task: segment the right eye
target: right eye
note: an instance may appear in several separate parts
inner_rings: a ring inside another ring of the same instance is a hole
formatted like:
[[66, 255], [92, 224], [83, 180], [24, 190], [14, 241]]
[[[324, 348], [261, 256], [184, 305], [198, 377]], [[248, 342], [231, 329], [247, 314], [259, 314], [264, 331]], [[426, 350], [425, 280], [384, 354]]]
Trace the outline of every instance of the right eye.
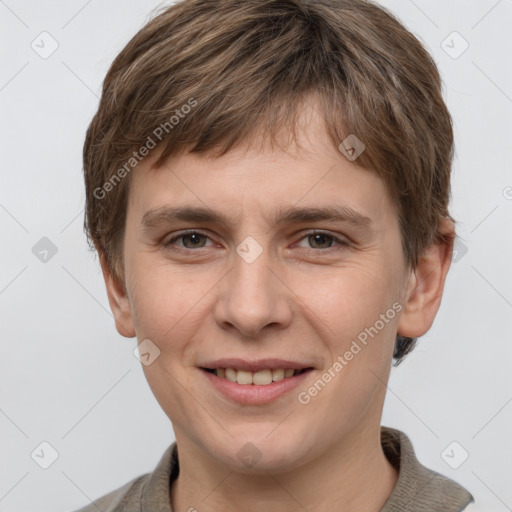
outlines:
[[180, 250], [192, 250], [197, 248], [201, 249], [205, 247], [204, 243], [209, 237], [201, 232], [193, 230], [188, 230], [190, 231], [182, 232], [175, 236], [163, 244], [166, 248], [175, 245], [176, 242], [181, 239], [182, 245], [176, 247]]

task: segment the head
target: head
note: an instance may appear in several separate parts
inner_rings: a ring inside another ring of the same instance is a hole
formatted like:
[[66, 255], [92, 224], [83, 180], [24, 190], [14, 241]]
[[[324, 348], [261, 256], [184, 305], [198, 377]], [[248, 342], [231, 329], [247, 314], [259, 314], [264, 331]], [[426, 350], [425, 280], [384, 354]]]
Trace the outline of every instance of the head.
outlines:
[[[87, 236], [99, 255], [117, 328], [122, 335], [150, 341], [160, 354], [144, 371], [155, 396], [179, 432], [220, 460], [236, 466], [236, 450], [249, 440], [261, 448], [269, 468], [296, 464], [286, 457], [301, 444], [297, 460], [307, 460], [359, 425], [379, 423], [387, 378], [393, 358], [397, 365], [430, 327], [439, 307], [455, 234], [448, 208], [453, 141], [451, 119], [442, 98], [440, 76], [432, 59], [419, 41], [383, 8], [363, 0], [214, 1], [188, 0], [162, 10], [130, 41], [114, 61], [105, 79], [100, 106], [88, 130], [84, 150]], [[221, 358], [280, 359], [307, 367], [298, 390], [269, 402], [243, 408], [214, 390], [206, 367]], [[294, 421], [276, 427], [288, 411], [294, 411]], [[324, 215], [327, 210], [341, 214], [331, 219]]]

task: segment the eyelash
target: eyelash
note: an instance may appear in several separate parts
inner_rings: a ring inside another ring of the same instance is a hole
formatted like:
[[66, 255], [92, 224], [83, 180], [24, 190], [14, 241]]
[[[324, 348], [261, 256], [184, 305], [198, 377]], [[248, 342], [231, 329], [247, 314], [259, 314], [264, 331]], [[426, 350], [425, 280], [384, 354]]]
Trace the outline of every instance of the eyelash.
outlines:
[[[323, 235], [331, 239], [333, 243], [336, 243], [343, 248], [349, 247], [349, 243], [346, 241], [338, 238], [327, 232], [313, 230], [313, 231], [304, 234], [300, 240], [316, 235]], [[190, 230], [188, 231], [182, 232], [162, 245], [166, 248], [170, 248], [178, 240], [191, 235], [196, 234], [211, 239], [208, 235], [196, 230]], [[199, 252], [203, 249], [207, 249], [207, 247], [201, 247], [197, 249], [184, 248], [180, 247], [174, 247], [173, 250], [185, 252], [195, 251]], [[336, 250], [336, 246], [332, 246], [324, 249], [306, 248], [308, 250], [316, 252], [329, 252], [332, 250]]]

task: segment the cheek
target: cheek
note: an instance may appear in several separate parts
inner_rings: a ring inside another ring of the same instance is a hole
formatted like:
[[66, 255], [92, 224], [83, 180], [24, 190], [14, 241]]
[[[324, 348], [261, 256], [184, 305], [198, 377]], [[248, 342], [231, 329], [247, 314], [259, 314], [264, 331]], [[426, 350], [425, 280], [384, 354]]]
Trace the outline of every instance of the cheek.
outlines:
[[[194, 408], [190, 406], [190, 394], [183, 390], [194, 390], [194, 375], [189, 371], [194, 362], [191, 342], [205, 314], [201, 298], [209, 288], [181, 274], [165, 269], [162, 265], [150, 269], [142, 266], [144, 273], [133, 273], [134, 302], [132, 306], [136, 333], [139, 340], [149, 339], [159, 348], [159, 356], [149, 365], [142, 367], [147, 381], [157, 401], [173, 422], [191, 424], [194, 420]], [[174, 416], [177, 411], [181, 411], [178, 416]]]
[[[328, 352], [330, 359], [319, 378], [326, 377], [329, 381], [325, 388], [320, 385], [304, 390], [308, 395], [312, 397], [307, 409], [313, 415], [324, 415], [325, 407], [332, 407], [335, 411], [344, 411], [325, 417], [325, 424], [330, 426], [322, 435], [329, 436], [332, 432], [355, 425], [366, 414], [374, 414], [373, 407], [375, 393], [382, 392], [382, 384], [380, 379], [384, 380], [390, 366], [398, 316], [392, 274], [378, 270], [378, 264], [368, 268], [348, 269], [332, 274], [329, 279], [320, 280], [322, 287], [309, 287], [304, 283], [303, 293], [311, 296], [316, 316], [309, 314], [310, 322], [315, 322], [314, 327]], [[313, 288], [319, 292], [312, 292]], [[330, 428], [335, 424], [336, 428]]]
[[[328, 401], [333, 400], [338, 406], [347, 411], [347, 417], [342, 421], [351, 421], [346, 418], [357, 418], [368, 408], [372, 398], [381, 385], [377, 375], [383, 380], [390, 367], [398, 319], [397, 304], [391, 273], [379, 272], [376, 264], [371, 271], [344, 272], [336, 279], [331, 279], [325, 283], [326, 292], [323, 296], [323, 303], [318, 302], [317, 311], [329, 329], [317, 321], [317, 329], [323, 329], [324, 334], [322, 338], [332, 364], [338, 362], [336, 369], [330, 368], [335, 376], [323, 395], [324, 399]], [[322, 399], [316, 404], [320, 406]]]
[[166, 372], [171, 372], [174, 377], [179, 379], [180, 383], [189, 378], [188, 369], [194, 365], [198, 347], [197, 336], [205, 322], [211, 322], [212, 305], [215, 300], [215, 284], [220, 280], [216, 272], [206, 272], [202, 275], [195, 275], [192, 280], [190, 270], [177, 268], [165, 263], [156, 265], [150, 261], [144, 262], [140, 261], [137, 268], [133, 269], [131, 285], [133, 292], [132, 314], [138, 340], [150, 339], [160, 350], [159, 359], [153, 364], [144, 368], [150, 386], [155, 389], [161, 381], [165, 387], [176, 385]]
[[141, 257], [134, 261], [130, 269], [130, 288], [131, 308], [137, 335], [151, 338], [160, 339], [170, 336], [179, 324], [193, 312], [193, 307], [205, 292], [199, 280], [193, 280], [183, 272], [171, 272], [169, 265], [154, 263], [154, 258], [146, 257]]
[[[347, 341], [366, 328], [372, 326], [392, 305], [396, 299], [393, 278], [390, 273], [379, 269], [377, 261], [374, 265], [354, 266], [350, 268], [330, 269], [322, 274], [317, 274], [300, 283], [295, 283], [294, 288], [300, 291], [299, 296], [303, 297], [304, 311], [305, 315], [308, 308], [318, 316], [316, 323], [322, 322], [326, 333], [341, 350]], [[390, 326], [391, 322], [385, 325]]]

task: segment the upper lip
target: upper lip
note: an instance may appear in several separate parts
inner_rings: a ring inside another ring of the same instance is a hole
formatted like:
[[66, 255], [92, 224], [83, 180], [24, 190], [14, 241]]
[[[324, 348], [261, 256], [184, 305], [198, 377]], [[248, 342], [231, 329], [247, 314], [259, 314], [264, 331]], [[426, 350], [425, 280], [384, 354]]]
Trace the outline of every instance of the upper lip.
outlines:
[[210, 369], [229, 368], [254, 372], [266, 369], [291, 369], [300, 370], [313, 367], [313, 365], [306, 363], [296, 362], [288, 360], [270, 358], [254, 360], [246, 360], [239, 358], [224, 358], [213, 361], [209, 361], [199, 366], [202, 368]]

